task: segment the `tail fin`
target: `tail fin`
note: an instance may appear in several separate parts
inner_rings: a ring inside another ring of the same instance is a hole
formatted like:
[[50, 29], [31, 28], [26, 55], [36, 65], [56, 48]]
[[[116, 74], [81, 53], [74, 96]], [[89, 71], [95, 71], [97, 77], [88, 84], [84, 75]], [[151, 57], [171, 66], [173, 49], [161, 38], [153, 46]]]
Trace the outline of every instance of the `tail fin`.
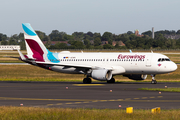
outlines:
[[36, 61], [45, 61], [45, 60], [43, 56], [48, 53], [48, 51], [38, 36], [29, 23], [23, 23], [22, 26], [24, 31], [25, 45], [26, 43], [27, 54], [28, 58], [36, 59]]

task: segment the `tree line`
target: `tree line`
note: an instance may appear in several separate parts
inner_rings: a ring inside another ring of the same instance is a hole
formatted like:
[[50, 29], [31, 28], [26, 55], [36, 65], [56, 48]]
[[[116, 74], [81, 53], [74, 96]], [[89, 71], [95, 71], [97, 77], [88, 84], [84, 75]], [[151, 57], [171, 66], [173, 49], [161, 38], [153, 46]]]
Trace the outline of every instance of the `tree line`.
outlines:
[[[180, 47], [180, 39], [168, 39], [163, 36], [168, 35], [180, 35], [180, 30], [176, 31], [167, 31], [169, 30], [159, 31], [155, 32], [155, 37], [153, 40], [151, 37], [152, 33], [151, 31], [147, 31], [142, 33], [142, 36], [139, 36], [135, 35], [131, 30], [126, 33], [121, 34], [117, 35], [110, 32], [105, 32], [101, 35], [100, 33], [94, 33], [90, 32], [90, 31], [86, 33], [82, 32], [75, 32], [70, 35], [64, 32], [60, 32], [57, 30], [52, 30], [52, 32], [48, 35], [47, 36], [44, 32], [38, 31], [36, 31], [36, 32], [40, 38], [45, 44], [45, 46], [49, 49], [179, 49]], [[10, 37], [4, 34], [0, 33], [0, 39], [1, 45], [20, 45], [22, 50], [26, 49], [25, 46], [24, 36], [23, 33], [17, 34], [15, 34]], [[54, 43], [56, 44], [51, 44]]]

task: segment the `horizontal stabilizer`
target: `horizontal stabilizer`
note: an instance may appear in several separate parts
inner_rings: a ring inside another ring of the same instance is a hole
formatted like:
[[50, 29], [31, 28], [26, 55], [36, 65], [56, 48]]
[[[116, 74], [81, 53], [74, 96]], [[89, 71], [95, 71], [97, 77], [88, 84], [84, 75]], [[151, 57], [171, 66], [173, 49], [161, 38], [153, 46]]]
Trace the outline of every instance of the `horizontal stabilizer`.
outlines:
[[21, 60], [26, 60], [26, 58], [24, 56], [21, 52], [21, 51], [17, 49], [20, 56]]

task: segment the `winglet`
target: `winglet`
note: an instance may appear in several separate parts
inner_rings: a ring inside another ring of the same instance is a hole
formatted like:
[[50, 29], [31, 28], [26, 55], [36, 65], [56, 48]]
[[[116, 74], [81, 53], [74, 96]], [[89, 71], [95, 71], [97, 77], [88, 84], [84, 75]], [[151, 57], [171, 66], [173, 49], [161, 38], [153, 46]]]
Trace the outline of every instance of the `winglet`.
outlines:
[[26, 60], [26, 59], [19, 49], [17, 49], [20, 56], [21, 60]]
[[128, 50], [130, 51], [131, 54], [132, 52], [132, 50]]

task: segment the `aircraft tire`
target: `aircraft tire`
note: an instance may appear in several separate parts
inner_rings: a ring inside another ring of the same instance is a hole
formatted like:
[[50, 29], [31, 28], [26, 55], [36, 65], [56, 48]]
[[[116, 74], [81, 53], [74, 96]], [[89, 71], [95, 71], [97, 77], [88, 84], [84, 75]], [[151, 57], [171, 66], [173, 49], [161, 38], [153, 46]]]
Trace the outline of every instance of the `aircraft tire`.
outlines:
[[107, 80], [107, 83], [115, 83], [115, 79], [113, 78], [109, 79], [111, 80]]
[[87, 84], [92, 82], [90, 78], [84, 78], [83, 81], [84, 84]]
[[156, 80], [152, 80], [151, 83], [152, 84], [157, 84], [157, 81]]

